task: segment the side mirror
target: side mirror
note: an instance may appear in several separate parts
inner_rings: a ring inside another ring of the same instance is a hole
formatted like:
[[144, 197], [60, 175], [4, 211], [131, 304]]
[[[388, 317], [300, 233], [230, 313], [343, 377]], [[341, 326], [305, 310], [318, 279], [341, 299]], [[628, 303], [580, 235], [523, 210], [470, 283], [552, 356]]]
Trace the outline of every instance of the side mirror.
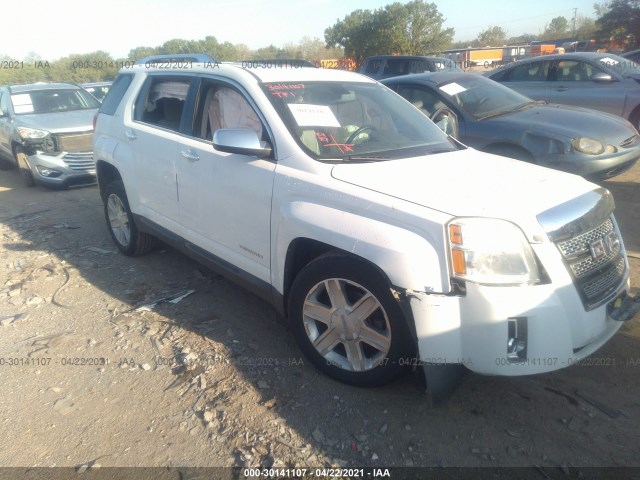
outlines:
[[591, 80], [596, 83], [608, 83], [613, 81], [613, 78], [609, 74], [602, 72], [598, 73], [597, 73], [591, 77]]
[[264, 158], [270, 156], [272, 151], [271, 147], [267, 146], [262, 146], [259, 138], [257, 134], [254, 130], [246, 128], [238, 128], [234, 129], [219, 129], [214, 132], [213, 139], [213, 145], [216, 150], [223, 152], [239, 154]]
[[458, 119], [454, 112], [449, 109], [445, 107], [437, 109], [429, 118], [445, 133], [457, 140], [459, 134], [458, 123]]

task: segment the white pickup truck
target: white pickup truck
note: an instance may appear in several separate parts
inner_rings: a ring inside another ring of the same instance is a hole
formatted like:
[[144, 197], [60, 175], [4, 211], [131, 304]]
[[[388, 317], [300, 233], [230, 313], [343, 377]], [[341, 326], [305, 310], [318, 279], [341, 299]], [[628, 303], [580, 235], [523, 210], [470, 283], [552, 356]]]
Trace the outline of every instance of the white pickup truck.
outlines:
[[461, 366], [480, 374], [521, 375], [545, 372], [568, 366], [600, 348], [640, 306], [629, 294], [629, 268], [610, 193], [580, 177], [472, 150], [447, 137], [417, 109], [381, 84], [355, 73], [309, 68], [243, 68], [239, 65], [172, 59], [169, 65], [149, 63], [120, 71], [97, 116], [93, 148], [109, 232], [118, 248], [129, 256], [150, 251], [157, 237], [234, 279], [269, 301], [288, 318], [302, 350], [318, 368], [342, 382], [371, 386], [387, 382], [407, 367], [420, 367], [434, 396], [445, 395]]

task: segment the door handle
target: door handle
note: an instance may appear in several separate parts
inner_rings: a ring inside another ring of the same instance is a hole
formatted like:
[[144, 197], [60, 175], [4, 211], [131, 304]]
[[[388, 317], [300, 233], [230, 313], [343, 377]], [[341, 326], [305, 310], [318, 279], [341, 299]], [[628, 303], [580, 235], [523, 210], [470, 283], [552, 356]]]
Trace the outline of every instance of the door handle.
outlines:
[[197, 161], [201, 158], [197, 154], [197, 153], [190, 149], [186, 149], [188, 150], [181, 150], [181, 154], [185, 159], [193, 161]]
[[562, 86], [557, 88], [556, 87], [556, 91], [560, 92], [564, 92], [564, 91], [568, 90], [568, 87], [564, 86]]
[[130, 140], [135, 140], [137, 139], [137, 135], [131, 130], [126, 130], [125, 132], [125, 136]]

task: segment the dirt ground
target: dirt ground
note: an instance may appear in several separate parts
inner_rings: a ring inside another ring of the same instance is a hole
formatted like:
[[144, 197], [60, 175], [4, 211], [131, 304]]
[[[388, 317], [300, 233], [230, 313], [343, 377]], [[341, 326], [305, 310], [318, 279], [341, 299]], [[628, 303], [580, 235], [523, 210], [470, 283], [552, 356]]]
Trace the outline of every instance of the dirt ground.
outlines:
[[[74, 467], [80, 471], [90, 468], [144, 466], [381, 467], [518, 466], [535, 468], [541, 478], [572, 474], [590, 466], [640, 466], [640, 317], [624, 325], [618, 335], [586, 363], [548, 374], [513, 379], [468, 375], [446, 407], [429, 409], [420, 384], [412, 373], [383, 388], [365, 389], [345, 386], [320, 374], [302, 355], [281, 317], [269, 305], [168, 247], [141, 258], [128, 258], [118, 253], [108, 237], [97, 187], [60, 191], [23, 187], [16, 170], [0, 173], [0, 413], [1, 432], [0, 467]], [[612, 190], [617, 201], [617, 216], [630, 257], [633, 293], [640, 291], [640, 163], [633, 170], [603, 185]]]

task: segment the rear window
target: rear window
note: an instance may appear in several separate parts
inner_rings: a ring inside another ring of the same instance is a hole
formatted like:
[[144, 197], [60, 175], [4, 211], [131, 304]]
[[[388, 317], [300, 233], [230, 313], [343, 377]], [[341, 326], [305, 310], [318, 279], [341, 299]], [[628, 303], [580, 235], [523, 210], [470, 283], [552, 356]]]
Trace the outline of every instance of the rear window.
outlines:
[[120, 74], [111, 86], [101, 105], [99, 112], [108, 115], [113, 115], [117, 109], [133, 78], [133, 74]]

